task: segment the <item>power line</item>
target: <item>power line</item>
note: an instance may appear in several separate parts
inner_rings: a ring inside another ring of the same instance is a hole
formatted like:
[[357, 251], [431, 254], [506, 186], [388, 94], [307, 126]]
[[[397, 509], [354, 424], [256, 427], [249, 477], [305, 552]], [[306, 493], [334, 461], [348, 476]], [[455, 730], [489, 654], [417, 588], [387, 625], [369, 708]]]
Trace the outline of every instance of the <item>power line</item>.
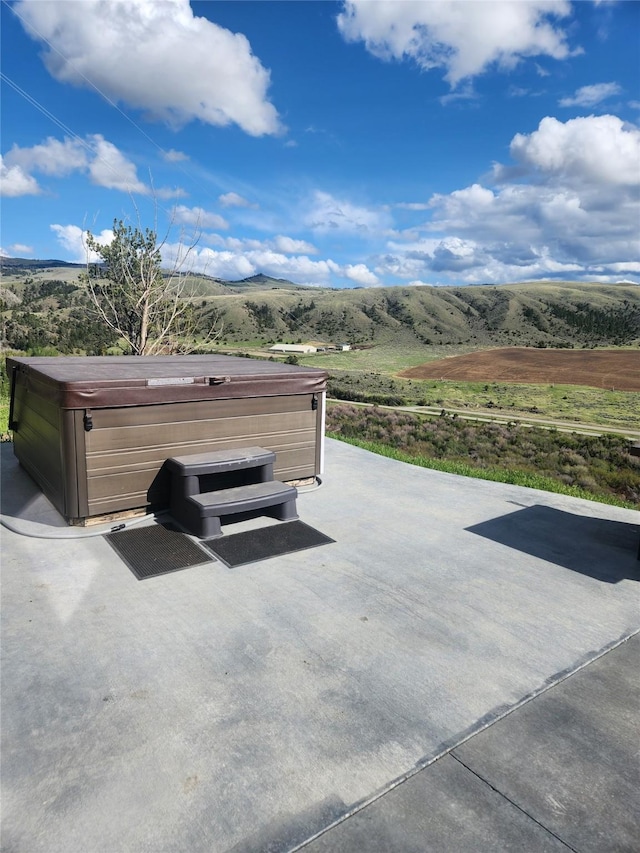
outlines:
[[[41, 32], [33, 24], [29, 22], [6, 0], [0, 0], [23, 25], [25, 29], [32, 32], [55, 53], [90, 87], [102, 97], [107, 104], [113, 108], [137, 130], [142, 136], [158, 150], [165, 160], [169, 152], [164, 148], [144, 130], [97, 85], [85, 74]], [[8, 79], [3, 73], [3, 78], [30, 103], [38, 109], [59, 127], [79, 141], [88, 148], [88, 146], [81, 138], [19, 86]], [[183, 175], [190, 180], [195, 181], [195, 176], [187, 170], [181, 162], [174, 163]], [[114, 173], [118, 174], [112, 164], [108, 164]], [[164, 207], [159, 206], [166, 214], [171, 215]], [[211, 198], [213, 198], [210, 194], [206, 194]]]
[[[160, 152], [165, 160], [169, 153], [130, 117], [124, 110], [84, 73], [41, 32], [32, 23], [27, 21], [7, 0], [0, 1], [20, 20], [24, 28], [33, 33], [66, 63], [74, 72], [78, 76], [124, 118], [150, 143]], [[1, 79], [10, 86], [22, 97], [35, 108], [78, 143], [84, 147], [89, 153], [108, 167], [114, 175], [122, 177], [122, 173], [117, 170], [114, 165], [99, 155], [91, 145], [23, 88], [4, 73], [0, 71]], [[173, 216], [172, 212], [158, 202], [158, 197], [151, 185], [150, 192], [142, 195], [153, 195], [156, 207], [164, 211], [171, 221]], [[176, 162], [178, 169], [189, 180], [196, 181], [195, 176], [180, 162]], [[214, 199], [210, 193], [205, 193], [209, 198]], [[297, 323], [300, 331], [301, 318]], [[136, 191], [130, 188], [129, 193]]]
[[89, 147], [87, 143], [52, 113], [48, 110], [33, 97], [3, 72], [0, 71], [0, 78], [33, 106], [65, 132], [87, 147]]
[[56, 47], [32, 24], [27, 22], [23, 16], [12, 6], [9, 5], [8, 0], [2, 0], [5, 6], [9, 8], [15, 17], [19, 18], [25, 27], [35, 33], [53, 52], [57, 53], [70, 68], [101, 96], [109, 105], [115, 109], [128, 121], [153, 145], [164, 155], [168, 153], [129, 116], [96, 84], [71, 62], [71, 60]]
[[[40, 103], [30, 94], [4, 73], [0, 71], [0, 79], [16, 91], [22, 97], [35, 108], [67, 134], [71, 139], [75, 141], [88, 151], [96, 160], [103, 163], [117, 177], [122, 178], [122, 174], [115, 168], [113, 164], [96, 152], [94, 148], [54, 114]], [[161, 208], [167, 212], [165, 208]]]

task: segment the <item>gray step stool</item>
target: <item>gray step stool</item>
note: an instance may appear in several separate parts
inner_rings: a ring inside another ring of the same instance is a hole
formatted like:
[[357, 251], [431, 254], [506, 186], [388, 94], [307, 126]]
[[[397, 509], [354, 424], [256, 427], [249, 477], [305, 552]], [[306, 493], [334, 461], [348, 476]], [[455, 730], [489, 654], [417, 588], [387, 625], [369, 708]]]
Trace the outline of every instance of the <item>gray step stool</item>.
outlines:
[[[274, 453], [261, 447], [242, 448], [169, 458], [166, 464], [171, 476], [171, 515], [189, 532], [204, 539], [222, 536], [220, 517], [251, 511], [265, 510], [266, 514], [284, 521], [298, 518], [296, 506], [297, 490], [293, 487], [273, 479]], [[215, 487], [204, 492], [201, 488], [201, 480], [204, 476]], [[226, 486], [222, 488], [215, 488], [216, 474]], [[234, 478], [237, 473], [238, 485], [228, 485]]]

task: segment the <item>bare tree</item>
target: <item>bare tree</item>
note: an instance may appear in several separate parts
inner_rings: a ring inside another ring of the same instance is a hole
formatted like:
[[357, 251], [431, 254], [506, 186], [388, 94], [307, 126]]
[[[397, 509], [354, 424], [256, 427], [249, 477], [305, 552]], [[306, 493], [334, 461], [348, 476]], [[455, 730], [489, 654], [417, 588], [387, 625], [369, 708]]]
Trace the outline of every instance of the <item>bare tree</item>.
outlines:
[[[156, 230], [131, 226], [115, 218], [113, 226], [113, 240], [108, 244], [99, 243], [91, 232], [86, 233], [87, 266], [86, 281], [88, 292], [99, 317], [126, 342], [132, 354], [142, 356], [192, 351], [196, 345], [212, 341], [220, 335], [222, 329], [215, 320], [210, 323], [209, 329], [197, 343], [196, 337], [201, 330], [202, 320], [189, 298], [187, 287], [191, 276], [186, 265], [198, 241], [186, 245], [181, 241], [177, 257], [169, 271], [162, 270], [162, 251], [167, 239], [158, 242]], [[89, 263], [90, 252], [96, 253], [103, 263]]]

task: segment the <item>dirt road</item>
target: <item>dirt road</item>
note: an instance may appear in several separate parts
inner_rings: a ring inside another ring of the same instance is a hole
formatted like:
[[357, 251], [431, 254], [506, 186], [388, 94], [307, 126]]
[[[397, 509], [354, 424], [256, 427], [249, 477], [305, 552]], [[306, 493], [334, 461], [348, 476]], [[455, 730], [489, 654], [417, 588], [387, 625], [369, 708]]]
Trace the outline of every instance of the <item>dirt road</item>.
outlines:
[[[561, 432], [574, 433], [596, 436], [606, 434], [618, 435], [634, 441], [640, 441], [640, 428], [636, 430], [583, 423], [535, 417], [526, 415], [500, 414], [490, 411], [461, 409], [421, 406], [390, 406], [378, 405], [378, 408], [403, 412], [401, 411], [432, 416], [440, 416], [444, 410], [449, 417], [454, 415], [465, 420], [474, 421], [500, 423], [517, 423], [526, 426], [557, 430]], [[373, 406], [377, 404], [336, 400], [330, 402], [356, 406]]]

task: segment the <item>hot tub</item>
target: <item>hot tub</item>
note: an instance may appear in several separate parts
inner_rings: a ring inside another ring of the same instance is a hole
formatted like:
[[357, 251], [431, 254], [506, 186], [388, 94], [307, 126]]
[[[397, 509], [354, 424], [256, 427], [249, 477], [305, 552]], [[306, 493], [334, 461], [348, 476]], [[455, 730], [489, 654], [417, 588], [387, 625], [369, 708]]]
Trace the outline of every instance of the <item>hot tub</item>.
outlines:
[[11, 385], [10, 427], [14, 430], [14, 451], [22, 466], [28, 471], [61, 514], [74, 524], [90, 518], [145, 507], [166, 507], [169, 503], [169, 482], [164, 463], [167, 458], [215, 450], [259, 446], [276, 452], [275, 477], [286, 482], [308, 479], [322, 473], [326, 382], [327, 375], [323, 370], [222, 355], [189, 355], [142, 357], [109, 357], [7, 358], [7, 370]]

